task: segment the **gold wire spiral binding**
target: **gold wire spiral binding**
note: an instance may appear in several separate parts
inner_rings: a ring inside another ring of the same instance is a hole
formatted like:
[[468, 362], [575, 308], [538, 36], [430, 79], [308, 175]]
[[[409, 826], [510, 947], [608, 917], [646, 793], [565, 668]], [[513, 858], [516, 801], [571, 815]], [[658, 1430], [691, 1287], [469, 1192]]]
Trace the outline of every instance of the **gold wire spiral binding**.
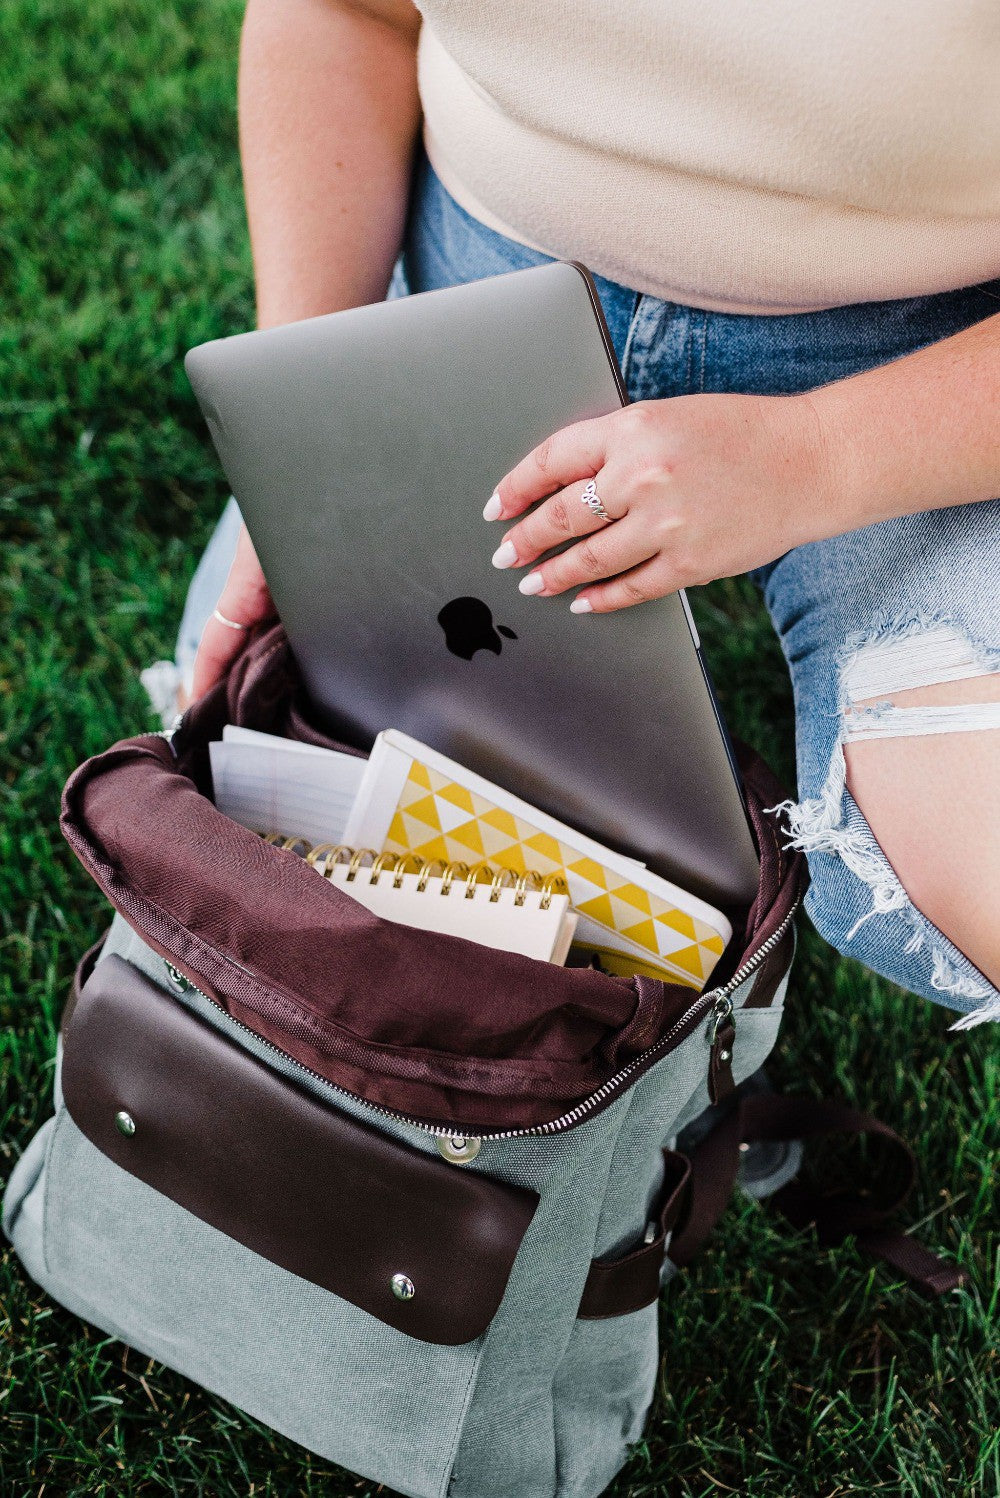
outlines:
[[335, 845], [331, 843], [322, 843], [314, 846], [306, 856], [306, 862], [316, 869], [322, 859], [322, 867], [318, 871], [326, 878], [330, 865], [331, 854], [334, 862], [338, 861], [340, 854], [345, 851], [343, 845]]
[[474, 898], [476, 888], [480, 880], [481, 875], [485, 876], [485, 882], [491, 883], [494, 875], [494, 870], [492, 866], [482, 861], [469, 868], [465, 881], [465, 893], [464, 898], [469, 899]]
[[397, 889], [402, 888], [404, 877], [409, 863], [414, 862], [416, 866], [414, 872], [420, 875], [426, 862], [420, 855], [409, 853], [401, 857], [394, 868], [393, 887]]
[[423, 867], [420, 872], [416, 889], [420, 894], [425, 892], [429, 881], [436, 870], [440, 870], [442, 878], [449, 866], [447, 861], [443, 859], [423, 860]]
[[540, 909], [549, 910], [553, 894], [568, 895], [569, 891], [567, 882], [562, 873], [549, 874], [543, 881], [540, 903]]
[[462, 861], [454, 861], [447, 864], [442, 876], [440, 894], [448, 897], [455, 877], [461, 874], [469, 874], [468, 865]]
[[489, 903], [495, 903], [498, 899], [503, 888], [512, 881], [516, 884], [517, 877], [511, 869], [499, 868], [494, 873], [490, 888]]
[[387, 869], [393, 869], [398, 860], [398, 855], [392, 852], [384, 851], [374, 860], [371, 868], [370, 885], [376, 885], [382, 872]]
[[349, 862], [346, 882], [353, 882], [366, 859], [370, 859], [373, 865], [378, 857], [376, 850], [368, 848], [354, 850]]
[[337, 866], [342, 863], [349, 867], [356, 851], [351, 845], [339, 844], [334, 846], [332, 854], [328, 854], [325, 860], [323, 871], [323, 876], [332, 881]]
[[519, 875], [512, 870], [482, 861], [471, 866], [462, 860], [427, 859], [416, 853], [399, 854], [389, 851], [378, 852], [370, 848], [357, 849], [345, 844], [324, 843], [312, 845], [303, 837], [271, 832], [259, 834], [267, 844], [289, 851], [301, 851], [305, 861], [331, 881], [338, 866], [347, 863], [346, 882], [353, 882], [368, 859], [370, 884], [375, 886], [383, 873], [393, 872], [392, 888], [401, 889], [407, 872], [417, 875], [417, 892], [425, 892], [431, 879], [439, 875], [442, 895], [449, 895], [457, 879], [461, 881], [465, 899], [473, 899], [480, 884], [489, 885], [489, 903], [495, 903], [505, 887], [513, 888], [515, 906], [524, 906], [528, 891], [539, 893], [539, 909], [549, 910], [553, 894], [568, 894], [567, 881], [560, 872], [543, 876], [538, 870], [528, 870]]

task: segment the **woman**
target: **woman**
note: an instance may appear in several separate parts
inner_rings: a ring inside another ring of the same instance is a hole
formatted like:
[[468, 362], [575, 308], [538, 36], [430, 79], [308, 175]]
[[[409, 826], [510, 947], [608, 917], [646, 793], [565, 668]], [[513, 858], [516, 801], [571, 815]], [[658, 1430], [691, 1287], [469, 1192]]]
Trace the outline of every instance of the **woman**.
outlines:
[[[601, 612], [746, 570], [759, 582], [790, 667], [796, 702], [800, 799], [788, 816], [813, 872], [808, 908], [819, 930], [841, 950], [916, 992], [982, 1018], [1000, 1018], [1000, 484], [1000, 15], [972, 0], [888, 0], [847, 14], [841, 4], [779, 0], [736, 8], [702, 0], [614, 7], [605, 0], [516, 1], [499, 12], [477, 0], [385, 0], [249, 0], [239, 80], [241, 141], [261, 326], [563, 258], [582, 259], [595, 276], [633, 403], [621, 413], [557, 432], [486, 494], [483, 543], [543, 606]], [[232, 514], [202, 565], [199, 590], [219, 599], [200, 641], [193, 691], [204, 692], [240, 648], [242, 631], [272, 610], [251, 544]], [[580, 539], [558, 557], [546, 554], [569, 535]]]

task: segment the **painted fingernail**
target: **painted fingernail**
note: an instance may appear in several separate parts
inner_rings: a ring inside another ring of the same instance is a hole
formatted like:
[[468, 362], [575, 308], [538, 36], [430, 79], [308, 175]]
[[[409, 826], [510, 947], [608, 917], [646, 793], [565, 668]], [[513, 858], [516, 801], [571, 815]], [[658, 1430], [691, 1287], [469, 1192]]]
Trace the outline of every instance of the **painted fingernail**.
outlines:
[[517, 554], [516, 549], [512, 542], [506, 540], [494, 553], [492, 559], [493, 566], [499, 569], [506, 569], [515, 565], [517, 561]]
[[499, 494], [495, 491], [484, 508], [483, 513], [484, 520], [489, 521], [493, 521], [499, 518], [502, 512], [502, 503]]
[[570, 603], [570, 611], [577, 614], [583, 614], [593, 612], [593, 607], [589, 600], [584, 597], [577, 597]]
[[519, 583], [519, 591], [523, 594], [531, 595], [539, 593], [545, 588], [545, 582], [541, 573], [537, 571], [533, 571], [525, 576]]

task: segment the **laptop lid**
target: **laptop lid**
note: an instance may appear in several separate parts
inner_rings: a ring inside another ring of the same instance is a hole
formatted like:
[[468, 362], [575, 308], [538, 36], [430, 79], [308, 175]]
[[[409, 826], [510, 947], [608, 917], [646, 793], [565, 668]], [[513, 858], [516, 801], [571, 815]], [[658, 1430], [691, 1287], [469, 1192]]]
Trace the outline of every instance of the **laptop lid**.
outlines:
[[746, 904], [757, 893], [758, 863], [736, 770], [683, 595], [677, 594], [611, 614], [571, 615], [568, 596], [542, 600], [519, 594], [516, 577], [490, 565], [496, 540], [481, 511], [499, 478], [548, 434], [571, 422], [612, 412], [627, 399], [593, 284], [581, 266], [556, 263], [215, 341], [190, 351], [186, 367], [316, 708], [332, 731], [365, 748], [384, 727], [401, 729], [718, 905]]

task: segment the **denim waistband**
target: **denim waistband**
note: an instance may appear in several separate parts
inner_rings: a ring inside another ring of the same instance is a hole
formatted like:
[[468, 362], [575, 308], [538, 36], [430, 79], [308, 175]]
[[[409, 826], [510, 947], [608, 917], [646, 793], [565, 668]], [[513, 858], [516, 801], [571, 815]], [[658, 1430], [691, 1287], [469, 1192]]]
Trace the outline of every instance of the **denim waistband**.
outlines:
[[[806, 313], [750, 315], [710, 311], [667, 302], [596, 275], [595, 280], [620, 362], [627, 367], [629, 331], [636, 341], [636, 312], [641, 310], [641, 340], [647, 351], [656, 348], [660, 394], [739, 390], [774, 395], [811, 388], [908, 354], [1000, 311], [1000, 280], [912, 298], [847, 305]], [[403, 254], [397, 272], [409, 292], [427, 290], [546, 263], [552, 257], [512, 240], [474, 218], [449, 194], [422, 153], [415, 171]], [[647, 384], [650, 371], [635, 369], [635, 384]]]

